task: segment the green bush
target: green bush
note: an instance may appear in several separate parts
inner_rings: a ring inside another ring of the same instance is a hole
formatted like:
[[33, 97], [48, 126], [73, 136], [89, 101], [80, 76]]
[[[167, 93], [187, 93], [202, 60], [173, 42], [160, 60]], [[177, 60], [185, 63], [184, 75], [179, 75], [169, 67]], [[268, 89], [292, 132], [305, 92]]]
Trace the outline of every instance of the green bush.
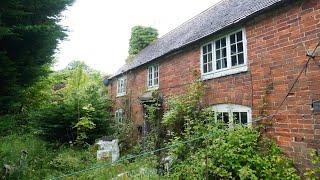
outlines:
[[279, 147], [274, 143], [267, 139], [263, 139], [257, 129], [234, 125], [234, 128], [229, 128], [222, 124], [217, 123], [214, 113], [202, 106], [201, 101], [204, 93], [204, 85], [197, 80], [190, 88], [189, 92], [181, 96], [170, 99], [168, 105], [169, 109], [164, 115], [164, 123], [170, 131], [171, 137], [171, 142], [167, 145], [173, 146], [169, 151], [169, 155], [175, 159], [169, 174], [169, 178], [178, 179], [203, 179], [207, 178], [212, 179], [299, 179], [297, 172], [293, 165], [293, 163], [282, 154]]
[[276, 144], [266, 139], [260, 141], [260, 134], [252, 128], [238, 127], [234, 129], [225, 129], [213, 126], [208, 127], [208, 131], [204, 131], [203, 134], [206, 138], [186, 144], [181, 143], [191, 138], [177, 138], [171, 142], [177, 147], [170, 150], [170, 154], [176, 159], [171, 171], [170, 178], [195, 179], [201, 179], [207, 176], [211, 179], [287, 179], [299, 179], [297, 172], [290, 160], [284, 156], [276, 145]]
[[312, 150], [311, 155], [310, 153], [311, 157], [311, 162], [313, 167], [308, 169], [307, 170], [304, 174], [307, 179], [315, 180], [320, 178], [320, 157], [319, 153], [315, 150]]

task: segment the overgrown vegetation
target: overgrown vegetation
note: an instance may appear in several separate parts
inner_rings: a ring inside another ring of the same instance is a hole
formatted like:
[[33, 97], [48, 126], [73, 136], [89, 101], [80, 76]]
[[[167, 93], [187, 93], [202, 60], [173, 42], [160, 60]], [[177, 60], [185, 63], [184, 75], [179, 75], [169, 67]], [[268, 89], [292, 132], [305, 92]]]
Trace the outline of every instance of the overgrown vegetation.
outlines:
[[314, 150], [313, 150], [310, 155], [311, 155], [311, 162], [313, 166], [312, 168], [307, 169], [307, 170], [304, 175], [309, 179], [315, 180], [319, 178], [320, 176], [320, 156], [318, 152]]
[[[235, 124], [232, 128], [226, 127], [223, 123], [216, 120], [213, 112], [207, 109], [201, 101], [204, 93], [205, 87], [202, 82], [196, 81], [190, 87], [187, 94], [170, 98], [166, 105], [167, 109], [162, 118], [161, 113], [161, 103], [155, 98], [152, 104], [145, 104], [147, 115], [147, 119], [148, 131], [147, 135], [131, 152], [135, 154], [146, 152], [154, 151], [154, 153], [144, 155], [143, 157], [153, 157], [154, 163], [142, 165], [142, 168], [154, 169], [161, 178], [166, 179], [300, 179], [297, 170], [293, 167], [293, 162], [284, 156], [280, 149], [273, 141], [262, 137], [258, 128], [256, 129]], [[141, 162], [141, 158], [135, 158], [131, 160], [131, 165]], [[100, 174], [97, 177], [107, 177]], [[124, 174], [129, 171], [123, 170]]]
[[237, 124], [232, 128], [227, 127], [223, 124], [215, 119], [214, 112], [208, 111], [201, 103], [201, 101], [205, 87], [201, 82], [197, 81], [190, 87], [188, 94], [171, 99], [168, 106], [169, 110], [165, 113], [163, 123], [169, 126], [167, 128], [173, 127], [168, 134], [171, 134], [171, 141], [167, 144], [172, 147], [168, 153], [173, 160], [172, 169], [171, 167], [169, 177], [176, 179], [232, 179], [299, 179], [297, 172], [293, 166], [293, 163], [283, 155], [278, 147], [272, 141], [261, 137], [259, 131], [250, 127], [243, 127]]
[[30, 111], [29, 115], [30, 123], [44, 139], [51, 142], [68, 143], [73, 143], [77, 142], [80, 146], [86, 143], [93, 143], [96, 139], [106, 135], [112, 133], [110, 125], [110, 114], [107, 110], [111, 107], [111, 102], [107, 98], [105, 89], [102, 83], [102, 78], [100, 74], [96, 72], [86, 72], [82, 64], [78, 64], [77, 66], [71, 69], [66, 69], [53, 74], [46, 80], [50, 87], [48, 92], [49, 96], [36, 111]]
[[[8, 114], [0, 117], [1, 127], [1, 139], [0, 148], [1, 164], [5, 165], [11, 168], [11, 172], [3, 172], [4, 176], [11, 179], [23, 179], [38, 178], [60, 174], [79, 170], [96, 163], [96, 148], [92, 145], [96, 139], [113, 134], [111, 115], [108, 110], [111, 106], [111, 102], [107, 98], [107, 93], [105, 88], [102, 83], [102, 78], [100, 74], [92, 70], [86, 69], [84, 64], [79, 62], [74, 62], [68, 68], [51, 74], [48, 78], [44, 78], [29, 89], [36, 94], [30, 93], [30, 98], [34, 98], [38, 101], [29, 105], [31, 108], [25, 109], [22, 113], [14, 115]], [[21, 159], [22, 155], [26, 157]]]
[[[154, 97], [152, 101], [144, 103], [146, 114], [144, 136], [137, 145], [133, 140], [138, 133], [129, 118], [124, 124], [114, 124], [110, 110], [112, 106], [102, 82], [102, 75], [79, 61], [74, 61], [61, 71], [51, 72], [50, 67], [58, 41], [65, 37], [64, 29], [58, 23], [60, 12], [73, 2], [72, 0], [59, 0], [33, 1], [10, 0], [0, 2], [0, 82], [1, 86], [0, 93], [0, 164], [4, 166], [0, 174], [0, 179], [39, 179], [61, 177], [68, 179], [188, 179], [300, 179], [291, 161], [284, 156], [278, 146], [270, 140], [262, 137], [258, 129], [236, 125], [231, 128], [216, 120], [214, 113], [207, 109], [201, 101], [203, 97], [205, 88], [202, 82], [196, 80], [185, 95], [169, 98], [165, 105], [167, 111], [163, 114], [163, 103], [157, 91], [153, 93]], [[93, 144], [98, 138], [111, 135], [119, 139], [123, 159], [114, 164], [96, 160], [97, 146]], [[157, 39], [158, 33], [156, 28], [137, 26], [132, 29], [128, 61], [151, 43]], [[309, 170], [305, 174], [305, 178], [316, 179], [319, 175], [319, 156], [315, 151], [312, 155], [314, 168]], [[263, 103], [262, 110], [266, 107]]]

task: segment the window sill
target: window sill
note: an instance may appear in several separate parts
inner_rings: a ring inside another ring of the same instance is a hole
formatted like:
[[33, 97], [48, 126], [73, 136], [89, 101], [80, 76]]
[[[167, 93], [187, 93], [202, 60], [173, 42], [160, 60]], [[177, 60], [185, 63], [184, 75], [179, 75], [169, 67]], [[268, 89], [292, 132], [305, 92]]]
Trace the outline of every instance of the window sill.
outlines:
[[216, 78], [230, 75], [239, 73], [248, 71], [248, 66], [246, 65], [242, 65], [244, 66], [240, 66], [225, 70], [219, 71], [203, 74], [201, 75], [201, 79], [203, 80], [207, 80]]
[[117, 97], [122, 97], [126, 95], [126, 93], [120, 93], [122, 94], [117, 94], [116, 98]]
[[153, 87], [149, 87], [148, 86], [147, 91], [154, 91], [159, 89], [159, 86], [151, 86]]

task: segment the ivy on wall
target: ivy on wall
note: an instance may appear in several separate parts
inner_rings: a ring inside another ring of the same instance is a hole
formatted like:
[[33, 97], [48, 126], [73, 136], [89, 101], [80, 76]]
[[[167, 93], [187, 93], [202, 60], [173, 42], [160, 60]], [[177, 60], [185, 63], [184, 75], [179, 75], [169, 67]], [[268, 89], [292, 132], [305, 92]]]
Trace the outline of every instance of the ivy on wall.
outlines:
[[140, 52], [143, 49], [156, 40], [158, 36], [158, 32], [157, 29], [150, 27], [138, 26], [134, 26], [131, 31], [131, 37], [129, 43], [129, 57], [127, 58], [127, 62], [130, 62], [134, 56]]

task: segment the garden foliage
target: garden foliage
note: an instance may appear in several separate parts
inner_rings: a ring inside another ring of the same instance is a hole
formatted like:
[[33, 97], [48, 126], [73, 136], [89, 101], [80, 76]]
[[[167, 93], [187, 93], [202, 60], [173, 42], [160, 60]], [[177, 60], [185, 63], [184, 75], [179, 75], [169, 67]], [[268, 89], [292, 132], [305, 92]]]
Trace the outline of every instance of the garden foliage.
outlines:
[[171, 147], [168, 153], [174, 160], [168, 177], [175, 179], [265, 179], [300, 179], [292, 162], [283, 155], [279, 147], [270, 140], [262, 137], [258, 130], [251, 127], [244, 127], [235, 125], [231, 128], [224, 125], [216, 121], [214, 113], [205, 108], [201, 101], [205, 88], [201, 82], [196, 80], [185, 95], [178, 96], [168, 101], [168, 110], [164, 115], [163, 122], [169, 130], [168, 133], [171, 137], [171, 141], [166, 145]]
[[108, 100], [106, 90], [102, 83], [102, 77], [97, 72], [93, 73], [85, 71], [84, 66], [82, 64], [72, 69], [67, 69], [52, 75], [51, 96], [46, 104], [35, 111], [31, 113], [31, 120], [34, 127], [39, 130], [38, 133], [47, 140], [53, 142], [67, 143], [72, 142], [72, 143], [76, 142], [80, 145], [87, 143], [93, 143], [98, 138], [112, 134], [110, 122], [111, 115], [108, 111], [112, 103]]

